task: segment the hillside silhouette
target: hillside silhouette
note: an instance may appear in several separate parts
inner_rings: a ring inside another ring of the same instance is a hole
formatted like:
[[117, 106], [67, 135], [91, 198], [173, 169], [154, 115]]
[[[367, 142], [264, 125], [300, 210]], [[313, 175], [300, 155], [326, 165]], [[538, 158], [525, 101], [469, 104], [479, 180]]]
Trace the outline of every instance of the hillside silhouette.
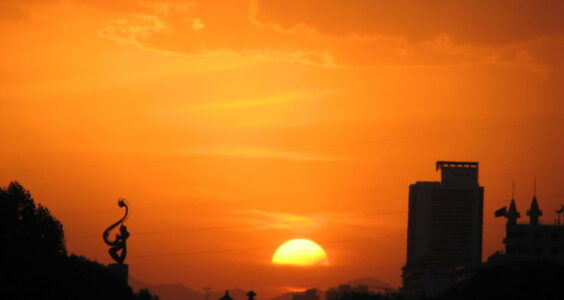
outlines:
[[146, 290], [141, 290], [137, 293], [133, 292], [126, 282], [105, 266], [81, 256], [67, 255], [65, 244], [63, 225], [54, 217], [46, 207], [36, 204], [30, 193], [23, 186], [16, 182], [12, 182], [6, 188], [0, 188], [0, 243], [1, 247], [0, 264], [0, 278], [3, 287], [0, 298], [5, 299], [110, 299], [152, 300], [159, 299]]

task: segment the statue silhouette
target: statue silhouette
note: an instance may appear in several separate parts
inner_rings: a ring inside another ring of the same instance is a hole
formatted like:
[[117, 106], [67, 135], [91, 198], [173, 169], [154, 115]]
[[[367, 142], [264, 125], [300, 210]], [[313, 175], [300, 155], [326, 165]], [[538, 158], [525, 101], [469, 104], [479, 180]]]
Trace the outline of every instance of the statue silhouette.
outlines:
[[[127, 247], [126, 242], [130, 235], [126, 226], [122, 223], [127, 219], [128, 215], [128, 207], [125, 199], [121, 198], [118, 201], [118, 207], [125, 207], [125, 213], [123, 217], [119, 220], [110, 226], [105, 230], [103, 234], [103, 238], [106, 244], [110, 245], [109, 253], [112, 258], [119, 264], [123, 264], [127, 254]], [[119, 229], [119, 233], [115, 235], [115, 240], [110, 240], [109, 236], [112, 230], [118, 226], [120, 225]]]

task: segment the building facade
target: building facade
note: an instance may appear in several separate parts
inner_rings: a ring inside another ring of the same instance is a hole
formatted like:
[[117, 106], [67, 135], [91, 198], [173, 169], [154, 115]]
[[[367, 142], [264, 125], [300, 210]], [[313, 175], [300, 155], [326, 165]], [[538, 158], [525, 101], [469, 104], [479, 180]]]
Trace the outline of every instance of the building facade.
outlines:
[[452, 284], [456, 273], [460, 269], [480, 266], [482, 254], [483, 189], [478, 182], [478, 162], [464, 162], [438, 161], [435, 168], [441, 172], [441, 182], [417, 182], [409, 187], [409, 202], [407, 248], [407, 257], [402, 276], [403, 280], [402, 294], [407, 298], [414, 299], [425, 297], [433, 297], [441, 293]]
[[495, 212], [496, 217], [507, 217], [506, 232], [506, 236], [503, 241], [505, 248], [504, 252], [499, 251], [488, 259], [488, 262], [493, 263], [528, 262], [541, 261], [545, 261], [556, 262], [564, 264], [564, 227], [561, 223], [560, 218], [564, 209], [557, 210], [558, 217], [553, 224], [543, 224], [539, 221], [543, 213], [538, 204], [536, 196], [534, 196], [527, 214], [529, 218], [529, 223], [520, 224], [516, 222], [520, 217], [514, 198], [511, 200], [509, 210], [505, 207]]

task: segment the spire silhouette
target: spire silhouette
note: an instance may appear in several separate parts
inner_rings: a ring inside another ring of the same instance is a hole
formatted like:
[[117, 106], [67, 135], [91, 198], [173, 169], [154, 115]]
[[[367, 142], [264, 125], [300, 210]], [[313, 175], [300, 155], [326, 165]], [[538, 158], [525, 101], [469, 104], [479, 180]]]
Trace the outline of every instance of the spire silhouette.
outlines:
[[537, 200], [536, 196], [533, 196], [533, 197], [530, 208], [527, 212], [527, 214], [530, 218], [530, 224], [533, 225], [538, 225], [538, 223], [539, 217], [543, 215], [542, 209], [541, 211], [540, 209]]
[[509, 209], [506, 216], [508, 220], [507, 224], [516, 224], [518, 218], [520, 218], [520, 213], [517, 211], [515, 201], [516, 200], [512, 199], [510, 205]]
[[227, 289], [225, 292], [225, 295], [218, 300], [233, 300], [233, 298], [229, 295], [229, 291]]
[[538, 225], [539, 217], [543, 215], [542, 209], [541, 211], [540, 209], [537, 201], [536, 194], [536, 176], [534, 179], [533, 192], [533, 196], [530, 208], [527, 212], [527, 214], [530, 218], [530, 224], [533, 225]]

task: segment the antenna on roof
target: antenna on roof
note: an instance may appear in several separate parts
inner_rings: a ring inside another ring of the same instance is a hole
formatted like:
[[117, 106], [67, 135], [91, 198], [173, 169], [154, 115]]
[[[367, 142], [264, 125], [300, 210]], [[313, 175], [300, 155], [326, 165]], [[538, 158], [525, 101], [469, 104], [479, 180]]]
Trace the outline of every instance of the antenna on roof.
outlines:
[[207, 286], [205, 287], [203, 287], [204, 292], [205, 300], [209, 300], [209, 292], [211, 289], [211, 287]]
[[513, 178], [512, 183], [512, 199], [514, 199], [515, 185], [515, 181]]
[[558, 215], [558, 218], [556, 224], [559, 225], [562, 223], [560, 221], [561, 215], [564, 211], [564, 205], [561, 205], [560, 209], [559, 209], [555, 211]]
[[534, 178], [534, 185], [533, 196], [536, 197], [536, 175]]

